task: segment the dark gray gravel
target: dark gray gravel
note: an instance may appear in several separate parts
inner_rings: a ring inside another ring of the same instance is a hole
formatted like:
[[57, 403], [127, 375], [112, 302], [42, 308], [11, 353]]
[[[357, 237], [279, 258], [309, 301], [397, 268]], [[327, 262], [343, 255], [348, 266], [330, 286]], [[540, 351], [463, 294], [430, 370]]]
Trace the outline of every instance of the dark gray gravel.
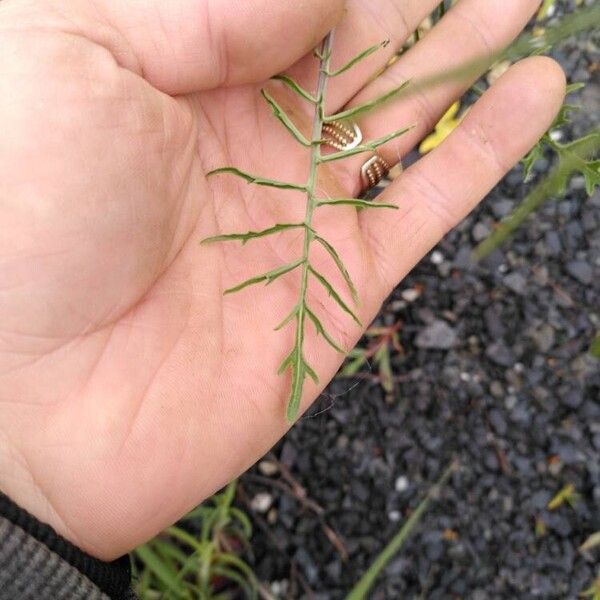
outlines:
[[[550, 202], [509, 242], [480, 265], [470, 264], [470, 251], [525, 195], [521, 169], [517, 167], [480, 207], [440, 244], [433, 259], [427, 256], [391, 297], [377, 323], [388, 325], [402, 319], [401, 339], [406, 355], [393, 354], [392, 365], [401, 382], [391, 401], [375, 382], [338, 380], [274, 452], [324, 514], [269, 481], [287, 484], [285, 477], [264, 466], [259, 480], [260, 467], [242, 478], [242, 492], [251, 500], [259, 491], [273, 496], [273, 508], [265, 515], [255, 515], [254, 568], [262, 581], [272, 583], [275, 598], [337, 600], [344, 596], [454, 456], [463, 464], [411, 540], [388, 568], [371, 595], [373, 599], [573, 600], [591, 583], [600, 564], [600, 552], [584, 556], [577, 549], [590, 534], [600, 530], [600, 364], [586, 354], [594, 333], [600, 326], [600, 191], [590, 200], [576, 178], [564, 200]], [[556, 55], [574, 80], [589, 83], [581, 98], [586, 109], [572, 129], [579, 135], [600, 115], [600, 86], [589, 65], [600, 58], [590, 41], [565, 46]], [[581, 495], [575, 505], [548, 511], [550, 499], [569, 482]], [[422, 285], [422, 295], [408, 303], [401, 292]], [[343, 550], [331, 531], [339, 535]]]

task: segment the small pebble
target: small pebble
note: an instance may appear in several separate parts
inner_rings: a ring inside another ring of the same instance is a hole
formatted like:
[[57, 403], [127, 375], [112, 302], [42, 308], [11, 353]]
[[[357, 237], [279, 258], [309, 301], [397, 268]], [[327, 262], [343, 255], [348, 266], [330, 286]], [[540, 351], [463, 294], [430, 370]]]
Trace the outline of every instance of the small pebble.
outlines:
[[409, 487], [409, 482], [408, 478], [404, 476], [401, 476], [396, 479], [395, 485], [395, 489], [398, 493], [402, 493], [406, 491]]
[[273, 499], [272, 495], [266, 492], [262, 492], [257, 494], [252, 498], [251, 503], [251, 508], [260, 514], [264, 514], [268, 512], [271, 507], [273, 503]]

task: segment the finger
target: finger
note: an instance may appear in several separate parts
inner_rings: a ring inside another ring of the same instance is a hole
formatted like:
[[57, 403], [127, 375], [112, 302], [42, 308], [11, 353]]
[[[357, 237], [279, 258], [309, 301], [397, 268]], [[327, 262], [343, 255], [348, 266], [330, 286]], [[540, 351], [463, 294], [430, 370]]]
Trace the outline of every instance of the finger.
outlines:
[[410, 168], [382, 194], [382, 201], [399, 205], [399, 211], [383, 214], [378, 211], [368, 211], [360, 216], [365, 241], [371, 249], [374, 275], [380, 286], [373, 301], [380, 303], [396, 284], [446, 233], [468, 214], [505, 174], [534, 144], [549, 127], [564, 98], [565, 77], [558, 64], [548, 58], [537, 57], [524, 60], [514, 66], [489, 89], [472, 109], [463, 122], [442, 145]]
[[[376, 98], [407, 81], [419, 82], [498, 52], [511, 43], [523, 29], [539, 5], [539, 0], [463, 0], [452, 8], [432, 31], [380, 77], [369, 85], [348, 104], [353, 106]], [[379, 152], [392, 166], [434, 127], [450, 104], [461, 96], [479, 76], [481, 72], [475, 71], [464, 77], [453, 78], [438, 86], [426, 88], [413, 94], [407, 89], [407, 95], [386, 105], [361, 119], [360, 124], [366, 139], [376, 139], [390, 132], [390, 123], [394, 124], [393, 128], [416, 125], [410, 132], [382, 147]], [[356, 194], [360, 192], [360, 169], [366, 158], [359, 156], [340, 165], [342, 178], [350, 190]]]
[[[345, 16], [336, 29], [335, 34], [332, 70], [340, 68], [361, 52], [386, 40], [390, 43], [357, 65], [351, 70], [330, 81], [327, 97], [327, 108], [329, 112], [334, 112], [344, 105], [385, 66], [428, 14], [439, 4], [439, 0], [348, 0]], [[289, 70], [289, 74], [309, 89], [313, 88], [318, 74], [318, 64], [313, 57], [307, 56]]]
[[[62, 27], [70, 33], [77, 27], [77, 32], [107, 47], [121, 64], [138, 72], [157, 88], [172, 95], [198, 91], [224, 85], [232, 85], [258, 81], [269, 77], [288, 67], [317, 45], [342, 16], [344, 0], [304, 0], [300, 2], [282, 2], [278, 0], [231, 0], [224, 2], [217, 0], [71, 0], [68, 4], [61, 0], [54, 0], [38, 9], [46, 12], [51, 23], [63, 23]], [[23, 2], [25, 17], [32, 12]]]

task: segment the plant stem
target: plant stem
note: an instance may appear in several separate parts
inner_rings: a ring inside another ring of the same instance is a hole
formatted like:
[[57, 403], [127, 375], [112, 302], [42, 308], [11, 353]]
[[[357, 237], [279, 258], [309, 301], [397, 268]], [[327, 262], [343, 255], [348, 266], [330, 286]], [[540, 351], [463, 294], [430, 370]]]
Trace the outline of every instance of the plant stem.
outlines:
[[365, 600], [375, 581], [391, 560], [403, 546], [406, 540], [421, 520], [423, 516], [435, 498], [437, 492], [444, 487], [454, 472], [456, 472], [459, 466], [457, 461], [453, 461], [437, 482], [430, 490], [424, 499], [414, 511], [399, 531], [376, 559], [370, 567], [364, 574], [359, 581], [346, 597], [345, 600]]
[[[299, 369], [300, 389], [297, 398], [292, 397], [288, 410], [288, 421], [293, 421], [297, 414], [301, 397], [305, 375], [304, 370], [303, 342], [307, 312], [306, 298], [308, 289], [308, 281], [310, 270], [310, 247], [315, 235], [312, 225], [314, 211], [317, 205], [316, 192], [318, 169], [321, 157], [321, 146], [322, 132], [324, 121], [326, 91], [333, 44], [334, 33], [332, 30], [323, 41], [321, 53], [315, 112], [313, 127], [309, 179], [306, 187], [307, 203], [305, 218], [305, 230], [303, 252], [303, 262], [295, 341], [296, 363], [293, 368]], [[297, 393], [292, 389], [292, 394]]]

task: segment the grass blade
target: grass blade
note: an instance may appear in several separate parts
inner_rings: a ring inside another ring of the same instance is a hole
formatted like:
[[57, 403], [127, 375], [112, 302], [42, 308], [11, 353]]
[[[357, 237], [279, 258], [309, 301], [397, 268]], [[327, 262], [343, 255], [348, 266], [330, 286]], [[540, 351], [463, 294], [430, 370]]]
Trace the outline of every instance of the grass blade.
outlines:
[[284, 84], [295, 92], [300, 96], [313, 104], [317, 104], [317, 99], [311, 94], [297, 83], [293, 78], [283, 75], [277, 75], [271, 79], [283, 82]]
[[325, 117], [325, 122], [330, 123], [336, 121], [342, 121], [352, 119], [369, 112], [379, 107], [398, 96], [410, 83], [410, 81], [405, 82], [382, 95], [374, 99], [333, 115]]
[[185, 597], [181, 590], [181, 583], [178, 578], [176, 572], [171, 571], [152, 549], [147, 544], [136, 548], [136, 554], [144, 564], [157, 578], [157, 579], [179, 598]]
[[258, 276], [247, 280], [232, 288], [225, 290], [224, 295], [234, 293], [252, 285], [258, 284], [264, 282], [268, 285], [283, 275], [292, 271], [304, 263], [304, 259], [300, 259], [298, 260]]
[[373, 201], [354, 199], [335, 199], [333, 200], [323, 200], [317, 202], [317, 207], [326, 206], [339, 206], [343, 205], [352, 206], [362, 209], [379, 208], [386, 208], [396, 210], [400, 209], [397, 205], [380, 203]]
[[353, 300], [356, 306], [359, 301], [358, 293], [350, 275], [341, 258], [333, 246], [326, 240], [320, 236], [316, 235], [314, 239], [323, 246], [332, 258], [340, 271], [350, 291]]
[[272, 109], [274, 115], [300, 144], [306, 147], [312, 147], [312, 142], [308, 140], [296, 126], [291, 119], [273, 97], [264, 89], [262, 89], [261, 94]]
[[262, 186], [271, 187], [279, 189], [286, 189], [302, 191], [307, 191], [307, 186], [264, 178], [254, 176], [234, 167], [224, 167], [208, 172], [207, 177], [223, 174], [230, 174], [244, 179], [247, 183]]
[[458, 465], [455, 461], [446, 470], [440, 479], [427, 494], [425, 498], [415, 510], [396, 535], [384, 549], [371, 566], [351, 591], [345, 600], [364, 600], [371, 589], [375, 581], [390, 561], [402, 547], [409, 536], [414, 530], [433, 501], [438, 490], [445, 485], [453, 473], [457, 470]]
[[318, 334], [322, 335], [325, 340], [338, 352], [344, 355], [348, 354], [340, 347], [326, 330], [317, 316], [306, 306], [306, 311], [307, 315], [313, 323], [316, 329]]
[[250, 231], [243, 233], [225, 234], [207, 238], [202, 240], [201, 244], [208, 244], [226, 241], [240, 241], [244, 245], [249, 241], [255, 239], [270, 236], [286, 230], [301, 228], [305, 227], [305, 223], [298, 223], [294, 224], [290, 223], [286, 223], [277, 225], [261, 231]]
[[360, 53], [353, 58], [347, 63], [340, 68], [333, 71], [327, 70], [326, 73], [329, 77], [336, 77], [346, 72], [351, 69], [357, 64], [364, 60], [379, 50], [388, 46], [391, 40], [386, 40], [365, 50]]
[[309, 265], [309, 271], [321, 284], [327, 291], [330, 297], [332, 297], [337, 304], [341, 307], [343, 311], [350, 315], [351, 317], [359, 327], [363, 327], [361, 322], [352, 310], [342, 299], [333, 287], [322, 274], [321, 274]]

